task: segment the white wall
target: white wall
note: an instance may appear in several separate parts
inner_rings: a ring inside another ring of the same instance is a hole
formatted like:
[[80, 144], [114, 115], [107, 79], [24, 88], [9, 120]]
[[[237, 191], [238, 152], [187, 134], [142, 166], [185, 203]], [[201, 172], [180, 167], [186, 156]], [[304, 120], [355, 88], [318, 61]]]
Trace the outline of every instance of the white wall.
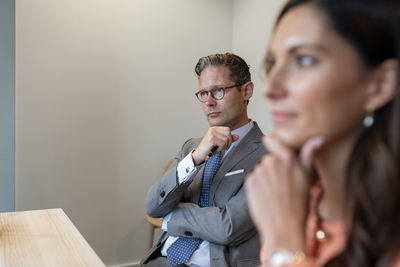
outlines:
[[261, 66], [272, 22], [277, 12], [278, 1], [245, 0], [74, 0], [17, 0], [16, 5], [16, 194], [16, 210], [22, 210], [61, 207], [108, 266], [136, 262], [144, 255], [147, 238], [147, 226], [144, 216], [144, 198], [149, 186], [157, 180], [165, 164], [178, 150], [184, 140], [189, 137], [203, 135], [208, 125], [193, 94], [197, 89], [197, 81], [193, 69], [198, 57], [213, 53], [231, 51], [236, 52], [249, 62], [257, 89], [250, 105], [250, 116], [259, 122], [264, 130], [272, 128], [268, 121], [266, 103], [260, 95]]

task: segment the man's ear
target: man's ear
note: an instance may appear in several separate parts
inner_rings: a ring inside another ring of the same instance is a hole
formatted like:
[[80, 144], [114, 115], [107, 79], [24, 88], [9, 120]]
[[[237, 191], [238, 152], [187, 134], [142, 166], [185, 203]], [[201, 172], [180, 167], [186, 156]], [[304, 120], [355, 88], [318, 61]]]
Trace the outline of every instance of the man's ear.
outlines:
[[374, 110], [378, 109], [386, 104], [392, 100], [397, 92], [397, 88], [399, 87], [399, 61], [396, 59], [388, 59], [382, 63], [374, 70], [372, 79], [369, 87], [367, 93], [367, 103], [366, 110]]
[[253, 93], [254, 86], [253, 82], [249, 81], [250, 82], [247, 82], [243, 85], [242, 85], [241, 89], [242, 87], [242, 93], [244, 100], [248, 100], [252, 97]]

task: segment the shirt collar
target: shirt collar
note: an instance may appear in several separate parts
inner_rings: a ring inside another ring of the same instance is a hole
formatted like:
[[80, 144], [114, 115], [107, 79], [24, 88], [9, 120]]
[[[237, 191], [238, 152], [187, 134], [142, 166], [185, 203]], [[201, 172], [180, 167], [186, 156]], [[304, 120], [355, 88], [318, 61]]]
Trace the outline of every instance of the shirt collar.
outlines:
[[229, 149], [225, 152], [223, 157], [224, 157], [236, 147], [246, 134], [253, 128], [254, 124], [254, 123], [251, 119], [248, 123], [232, 131], [231, 130], [231, 135], [233, 135], [235, 134], [239, 136], [239, 139], [232, 143]]
[[244, 125], [239, 128], [236, 129], [231, 132], [231, 135], [233, 135], [235, 134], [239, 136], [239, 139], [231, 144], [237, 145], [248, 132], [253, 128], [254, 124], [255, 123], [251, 120], [246, 124]]

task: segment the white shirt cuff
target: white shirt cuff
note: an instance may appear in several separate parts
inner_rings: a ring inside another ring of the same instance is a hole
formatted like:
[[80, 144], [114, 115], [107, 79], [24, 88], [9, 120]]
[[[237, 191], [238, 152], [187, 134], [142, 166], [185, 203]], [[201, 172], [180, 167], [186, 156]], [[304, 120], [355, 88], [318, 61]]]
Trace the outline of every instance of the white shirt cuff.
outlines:
[[193, 149], [187, 156], [178, 163], [177, 167], [178, 183], [181, 184], [190, 178], [195, 171], [196, 170], [192, 157], [192, 155]]
[[171, 212], [163, 218], [163, 221], [161, 229], [166, 232], [167, 230], [167, 224], [171, 218], [173, 212]]

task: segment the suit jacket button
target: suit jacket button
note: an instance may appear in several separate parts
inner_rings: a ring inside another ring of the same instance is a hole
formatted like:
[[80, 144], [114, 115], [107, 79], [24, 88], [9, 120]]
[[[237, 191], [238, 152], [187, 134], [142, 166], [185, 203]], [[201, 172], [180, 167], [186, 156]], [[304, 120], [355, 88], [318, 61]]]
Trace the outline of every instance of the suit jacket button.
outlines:
[[160, 194], [161, 197], [164, 197], [165, 195], [165, 191], [162, 191]]
[[183, 233], [187, 236], [192, 236], [193, 235], [192, 232], [188, 231], [186, 231]]

